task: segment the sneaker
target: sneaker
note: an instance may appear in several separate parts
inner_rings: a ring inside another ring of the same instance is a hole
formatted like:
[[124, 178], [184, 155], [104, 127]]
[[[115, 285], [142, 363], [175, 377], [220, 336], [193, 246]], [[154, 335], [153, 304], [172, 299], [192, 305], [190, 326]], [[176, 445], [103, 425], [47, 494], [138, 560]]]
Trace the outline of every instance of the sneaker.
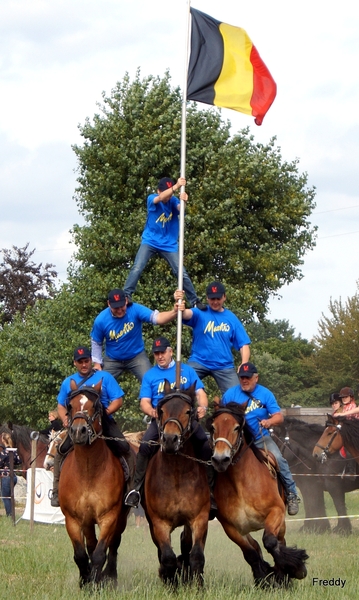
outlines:
[[294, 494], [292, 493], [287, 495], [287, 511], [290, 516], [293, 516], [297, 514], [299, 510], [299, 503], [298, 505], [299, 498]]
[[58, 494], [53, 492], [52, 495], [51, 500], [50, 502], [52, 507], [60, 507], [58, 496]]
[[201, 302], [201, 300], [197, 299], [194, 305], [194, 307], [198, 308], [201, 311], [206, 311], [207, 309], [207, 305]]
[[127, 301], [127, 306], [130, 307], [133, 303], [133, 301], [131, 295], [127, 295], [126, 297]]
[[124, 503], [125, 505], [130, 506], [137, 509], [141, 499], [140, 493], [136, 490], [131, 490], [127, 495], [125, 498]]

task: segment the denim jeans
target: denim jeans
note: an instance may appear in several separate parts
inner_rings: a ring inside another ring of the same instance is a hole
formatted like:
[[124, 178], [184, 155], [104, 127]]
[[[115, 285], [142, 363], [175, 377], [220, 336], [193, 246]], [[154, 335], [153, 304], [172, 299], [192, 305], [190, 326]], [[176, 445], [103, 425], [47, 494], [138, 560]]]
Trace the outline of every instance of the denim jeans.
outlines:
[[282, 480], [287, 494], [292, 494], [298, 495], [295, 483], [286, 460], [282, 455], [277, 445], [273, 439], [269, 435], [261, 438], [255, 441], [255, 445], [260, 448], [266, 447], [275, 457], [278, 463], [280, 474]]
[[104, 370], [111, 373], [117, 380], [124, 371], [128, 371], [132, 372], [139, 381], [141, 383], [144, 375], [152, 366], [145, 351], [143, 351], [131, 359], [121, 361], [112, 359], [107, 356], [104, 357], [104, 364], [103, 366]]
[[[2, 498], [5, 508], [6, 514], [7, 516], [11, 516], [12, 512], [11, 507], [11, 485], [10, 476], [6, 476], [1, 478], [1, 490]], [[14, 486], [15, 486], [17, 482], [17, 478], [15, 474], [14, 476]]]
[[[161, 250], [159, 250], [147, 244], [141, 244], [138, 251], [133, 265], [128, 276], [124, 288], [125, 296], [131, 296], [135, 290], [142, 273], [150, 259], [154, 256], [157, 255], [166, 260], [170, 267], [175, 277], [178, 277], [179, 261], [179, 257], [178, 252], [168, 252]], [[183, 288], [186, 294], [188, 300], [192, 306], [196, 303], [197, 295], [185, 268], [183, 268]]]
[[198, 376], [202, 381], [206, 377], [210, 375], [215, 379], [216, 383], [222, 394], [223, 394], [230, 388], [238, 385], [239, 381], [238, 376], [234, 368], [231, 369], [215, 370], [210, 369], [201, 364], [194, 361], [188, 361], [188, 365], [192, 367], [196, 372]]

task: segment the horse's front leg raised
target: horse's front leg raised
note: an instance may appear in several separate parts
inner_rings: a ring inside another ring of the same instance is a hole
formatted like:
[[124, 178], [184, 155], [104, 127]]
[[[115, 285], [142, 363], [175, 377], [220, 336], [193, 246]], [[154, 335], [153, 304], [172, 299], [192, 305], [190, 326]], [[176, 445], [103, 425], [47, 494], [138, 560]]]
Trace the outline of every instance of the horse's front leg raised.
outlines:
[[86, 551], [80, 526], [77, 521], [66, 514], [65, 522], [67, 531], [73, 545], [74, 553], [74, 560], [79, 570], [80, 582], [80, 588], [91, 581], [91, 570], [89, 557]]

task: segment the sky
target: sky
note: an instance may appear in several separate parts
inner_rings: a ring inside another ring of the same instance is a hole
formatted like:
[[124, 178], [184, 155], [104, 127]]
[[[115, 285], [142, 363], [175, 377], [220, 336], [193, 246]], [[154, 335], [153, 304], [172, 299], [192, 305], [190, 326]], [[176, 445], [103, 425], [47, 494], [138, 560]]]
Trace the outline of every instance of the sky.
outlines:
[[[66, 269], [72, 253], [70, 230], [74, 223], [82, 223], [73, 196], [76, 185], [76, 160], [71, 145], [83, 143], [77, 127], [99, 111], [103, 90], [107, 95], [127, 71], [132, 79], [139, 67], [143, 77], [151, 74], [162, 76], [168, 68], [174, 85], [183, 87], [188, 0], [60, 0], [8, 0], [0, 5], [0, 248], [23, 247], [36, 248], [33, 261], [55, 264], [61, 280], [66, 279]], [[330, 317], [329, 300], [345, 300], [357, 292], [358, 269], [357, 246], [359, 221], [359, 5], [348, 0], [331, 4], [322, 0], [304, 0], [297, 6], [282, 0], [258, 0], [254, 3], [235, 3], [231, 0], [193, 0], [191, 5], [219, 20], [245, 29], [278, 85], [277, 97], [260, 127], [256, 126], [252, 117], [222, 108], [222, 119], [231, 121], [233, 134], [247, 126], [257, 142], [266, 143], [275, 135], [284, 161], [299, 159], [299, 171], [308, 173], [308, 185], [316, 187], [316, 207], [309, 221], [318, 227], [316, 248], [304, 257], [303, 278], [281, 288], [280, 297], [271, 299], [268, 319], [287, 319], [298, 335], [310, 340], [316, 334], [322, 314]]]

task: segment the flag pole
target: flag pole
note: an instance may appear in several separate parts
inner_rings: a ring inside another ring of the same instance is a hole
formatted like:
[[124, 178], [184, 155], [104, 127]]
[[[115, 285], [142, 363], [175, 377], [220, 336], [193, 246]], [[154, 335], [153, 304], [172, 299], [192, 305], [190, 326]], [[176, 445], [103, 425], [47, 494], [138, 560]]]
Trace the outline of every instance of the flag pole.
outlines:
[[[190, 0], [187, 0], [187, 20], [186, 24], [184, 74], [182, 101], [181, 137], [180, 175], [185, 179], [186, 169], [186, 114], [188, 65], [189, 49], [190, 12]], [[178, 281], [178, 289], [183, 291], [183, 268], [184, 246], [184, 224], [185, 202], [180, 200], [179, 233], [179, 258]], [[182, 324], [182, 312], [178, 310], [177, 327], [176, 362], [176, 389], [180, 389], [181, 369]], [[185, 191], [185, 186], [181, 186], [181, 193]]]

